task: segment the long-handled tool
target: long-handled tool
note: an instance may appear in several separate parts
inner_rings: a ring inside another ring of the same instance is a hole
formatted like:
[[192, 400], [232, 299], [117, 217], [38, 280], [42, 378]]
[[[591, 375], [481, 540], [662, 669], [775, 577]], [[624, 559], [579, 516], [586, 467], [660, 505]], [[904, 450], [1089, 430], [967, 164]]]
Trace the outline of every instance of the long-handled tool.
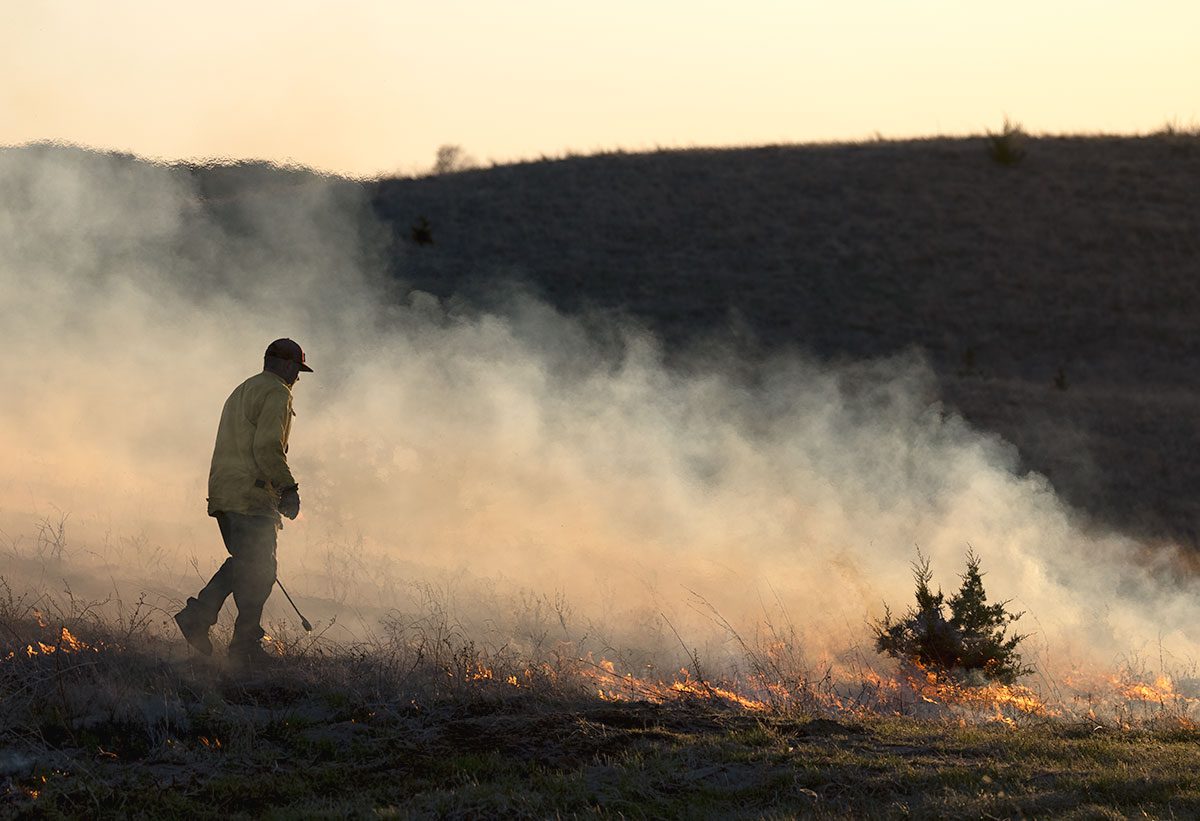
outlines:
[[301, 619], [302, 625], [306, 632], [312, 632], [313, 628], [309, 621], [302, 614], [278, 578], [276, 577], [275, 582], [280, 588], [291, 605]]

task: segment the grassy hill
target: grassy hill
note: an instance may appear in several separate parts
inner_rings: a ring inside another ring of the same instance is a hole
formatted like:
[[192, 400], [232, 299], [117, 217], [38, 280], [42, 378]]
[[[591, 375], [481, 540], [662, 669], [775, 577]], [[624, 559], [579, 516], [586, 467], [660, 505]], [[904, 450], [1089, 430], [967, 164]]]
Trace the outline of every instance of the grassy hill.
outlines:
[[[485, 300], [497, 281], [521, 280], [563, 311], [603, 310], [628, 314], [655, 328], [675, 351], [715, 332], [753, 350], [801, 349], [831, 359], [884, 356], [914, 347], [924, 352], [940, 378], [944, 398], [979, 427], [998, 432], [1018, 447], [1027, 466], [1047, 474], [1066, 499], [1104, 521], [1144, 536], [1165, 536], [1192, 544], [1200, 487], [1200, 463], [1189, 456], [1200, 447], [1200, 339], [1193, 331], [1200, 292], [1200, 137], [1183, 133], [1145, 137], [1054, 137], [1029, 139], [1023, 162], [1007, 167], [990, 159], [985, 138], [606, 155], [546, 161], [372, 184], [375, 211], [392, 228], [394, 273], [418, 289]], [[432, 244], [413, 243], [413, 227], [426, 220]]]

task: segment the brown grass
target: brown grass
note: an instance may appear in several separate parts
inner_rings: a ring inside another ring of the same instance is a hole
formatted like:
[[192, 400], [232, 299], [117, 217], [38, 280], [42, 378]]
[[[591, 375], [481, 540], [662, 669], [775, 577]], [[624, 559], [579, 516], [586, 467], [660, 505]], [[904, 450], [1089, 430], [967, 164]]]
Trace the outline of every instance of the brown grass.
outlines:
[[1190, 815], [1200, 810], [1200, 769], [1193, 754], [1200, 732], [1185, 713], [1163, 705], [1115, 720], [1052, 719], [1039, 714], [1004, 722], [943, 712], [940, 718], [889, 716], [863, 709], [824, 715], [813, 697], [746, 710], [721, 694], [716, 680], [666, 698], [659, 689], [631, 690], [622, 702], [601, 699], [588, 661], [562, 657], [558, 668], [510, 653], [485, 651], [431, 613], [419, 628], [408, 619], [353, 647], [278, 629], [271, 643], [278, 659], [269, 667], [247, 673], [189, 655], [136, 606], [118, 623], [102, 617], [99, 604], [42, 595], [18, 595], [4, 587], [0, 599], [0, 814], [10, 817], [225, 817], [295, 816], [532, 817], [591, 815], [632, 817], [966, 817]]

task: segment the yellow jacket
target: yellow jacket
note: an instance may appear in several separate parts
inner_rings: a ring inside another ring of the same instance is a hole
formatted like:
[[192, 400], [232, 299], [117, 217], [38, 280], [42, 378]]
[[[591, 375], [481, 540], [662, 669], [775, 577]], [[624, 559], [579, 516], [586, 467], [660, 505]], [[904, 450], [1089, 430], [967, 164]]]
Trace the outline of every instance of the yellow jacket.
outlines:
[[209, 477], [208, 496], [208, 515], [223, 512], [268, 516], [281, 523], [278, 505], [281, 489], [296, 484], [287, 462], [286, 456], [293, 412], [291, 388], [277, 375], [264, 371], [246, 380], [234, 390], [224, 404], [217, 433]]

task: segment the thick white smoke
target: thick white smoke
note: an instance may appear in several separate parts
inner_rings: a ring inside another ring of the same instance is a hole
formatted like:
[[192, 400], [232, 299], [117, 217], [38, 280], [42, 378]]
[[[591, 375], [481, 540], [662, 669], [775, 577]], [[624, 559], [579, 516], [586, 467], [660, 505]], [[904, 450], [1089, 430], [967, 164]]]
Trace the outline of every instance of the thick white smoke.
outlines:
[[[700, 597], [748, 635], [765, 613], [786, 612], [814, 661], [866, 645], [867, 619], [909, 604], [915, 547], [930, 556], [938, 583], [953, 589], [969, 544], [982, 556], [989, 593], [1028, 613], [1022, 624], [1051, 663], [1113, 664], [1125, 655], [1166, 648], [1180, 664], [1196, 653], [1199, 610], [1191, 581], [1171, 579], [1168, 555], [1086, 527], [1037, 475], [1017, 475], [1011, 447], [968, 426], [938, 401], [936, 381], [917, 355], [832, 367], [795, 353], [755, 363], [711, 347], [685, 367], [667, 368], [653, 337], [629, 323], [600, 336], [534, 300], [515, 295], [504, 312], [482, 313], [422, 294], [404, 295], [382, 276], [382, 235], [357, 184], [296, 174], [208, 210], [189, 172], [61, 148], [0, 151], [0, 306], [4, 363], [0, 426], [0, 535], [7, 576], [95, 589], [146, 590], [165, 606], [194, 592], [225, 555], [213, 522], [205, 516], [205, 482], [217, 417], [228, 391], [259, 368], [266, 342], [283, 335], [301, 341], [316, 372], [298, 383], [291, 457], [304, 502], [303, 517], [280, 534], [280, 574], [315, 616], [367, 624], [390, 607], [414, 607], [412, 582], [427, 581], [461, 591], [459, 605], [484, 624], [497, 586], [562, 595], [579, 618], [630, 643], [661, 641], [663, 613], [687, 643], [717, 652], [721, 635], [695, 606]], [[45, 529], [67, 517], [62, 562]]]

